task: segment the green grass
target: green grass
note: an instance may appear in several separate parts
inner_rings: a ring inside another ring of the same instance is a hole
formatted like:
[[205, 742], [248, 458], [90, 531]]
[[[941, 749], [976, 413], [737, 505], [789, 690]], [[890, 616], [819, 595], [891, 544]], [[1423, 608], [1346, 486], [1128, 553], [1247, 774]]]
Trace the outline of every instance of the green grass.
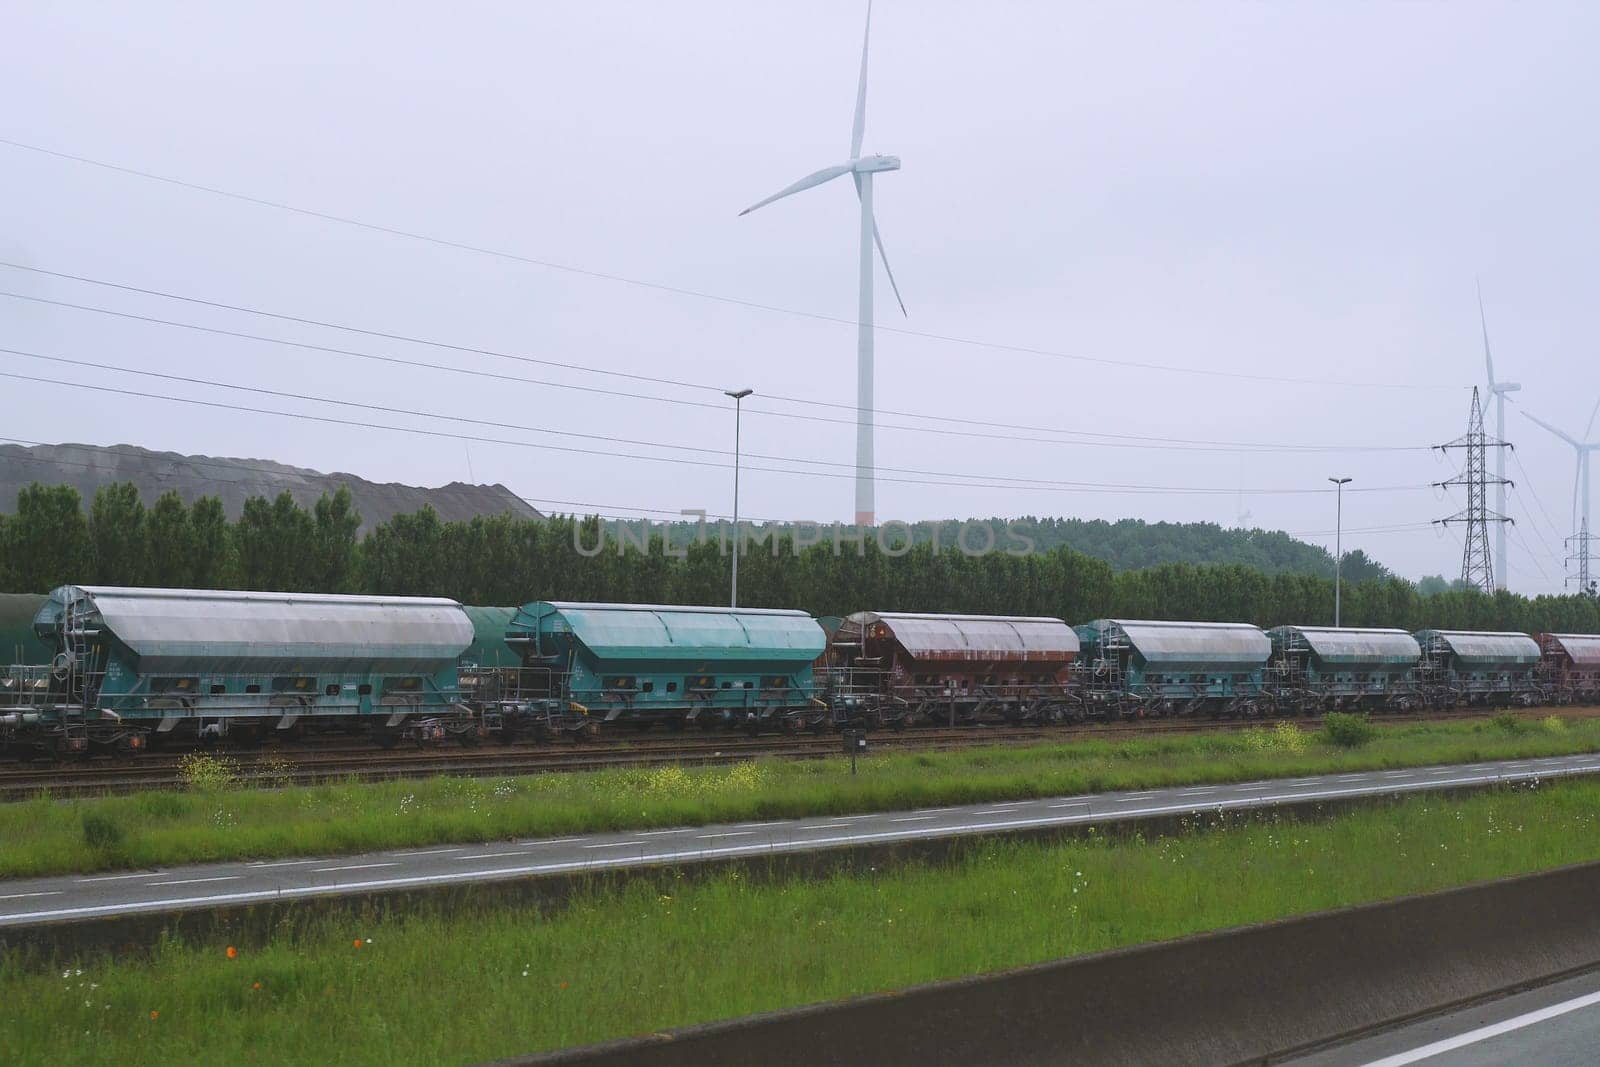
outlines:
[[437, 778], [276, 789], [207, 789], [68, 800], [41, 798], [0, 806], [0, 877], [236, 859], [312, 855], [544, 835], [909, 808], [1042, 796], [1573, 753], [1600, 750], [1600, 720], [1543, 720], [1516, 719], [1377, 727], [1372, 741], [1346, 748], [1294, 726], [1124, 741], [1082, 740], [1036, 746], [868, 757], [853, 778], [844, 759], [745, 763], [723, 768], [686, 769], [678, 766], [491, 779]]
[[323, 915], [227, 959], [226, 942], [164, 943], [149, 959], [93, 957], [46, 971], [15, 958], [0, 962], [0, 1049], [8, 1063], [140, 1064], [269, 1062], [374, 1064], [478, 1061], [1008, 967], [1600, 858], [1600, 783], [1567, 782], [1535, 790], [1501, 791], [1458, 800], [1420, 798], [1315, 822], [1281, 820], [1233, 825], [1150, 842], [1095, 838], [1054, 845], [987, 842], [942, 869], [917, 866], [807, 880], [754, 881], [735, 872], [700, 881], [644, 880], [581, 895], [550, 915], [522, 907], [421, 914], [380, 921]]

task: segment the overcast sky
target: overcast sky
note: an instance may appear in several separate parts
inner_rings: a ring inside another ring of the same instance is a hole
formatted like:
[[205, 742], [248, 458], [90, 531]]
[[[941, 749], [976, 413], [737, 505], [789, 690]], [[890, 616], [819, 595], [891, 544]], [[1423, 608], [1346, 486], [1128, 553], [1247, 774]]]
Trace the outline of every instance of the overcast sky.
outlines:
[[[405, 483], [503, 482], [545, 510], [730, 509], [732, 415], [716, 388], [748, 387], [743, 448], [745, 516], [831, 521], [851, 518], [857, 227], [854, 193], [842, 179], [739, 219], [740, 208], [847, 154], [865, 5], [858, 3], [566, 3], [562, 4], [11, 4], [0, 49], [1, 138], [570, 268], [529, 263], [323, 221], [0, 144], [0, 260], [466, 347], [688, 383], [667, 385], [304, 326], [1, 268], [0, 290], [584, 389], [409, 367], [0, 298], [0, 345], [25, 351], [403, 409], [388, 414], [0, 354], [0, 371], [524, 444], [477, 442], [297, 420], [1, 378], [8, 436], [270, 459]], [[1522, 417], [1525, 409], [1579, 433], [1600, 393], [1596, 8], [1593, 4], [987, 4], [881, 0], [875, 8], [865, 151], [900, 154], [905, 168], [876, 180], [878, 221], [910, 315], [902, 320], [879, 274], [878, 323], [878, 355], [880, 409], [1004, 424], [953, 434], [880, 429], [880, 519], [1027, 514], [1258, 524], [1331, 545], [1334, 510], [1326, 476], [1350, 475], [1345, 539], [1407, 575], [1460, 573], [1460, 540], [1426, 525], [1466, 501], [1422, 487], [1455, 471], [1424, 447], [1460, 436], [1483, 364], [1473, 280], [1481, 276], [1498, 371], [1525, 386], [1509, 416], [1513, 589], [1556, 591], [1571, 520], [1573, 453]], [[1064, 483], [1174, 487], [1213, 492], [1112, 492]], [[884, 414], [881, 422], [951, 431], [959, 424]], [[1262, 444], [1265, 450], [1205, 450], [1170, 440]], [[1092, 444], [1061, 430], [1162, 439]]]

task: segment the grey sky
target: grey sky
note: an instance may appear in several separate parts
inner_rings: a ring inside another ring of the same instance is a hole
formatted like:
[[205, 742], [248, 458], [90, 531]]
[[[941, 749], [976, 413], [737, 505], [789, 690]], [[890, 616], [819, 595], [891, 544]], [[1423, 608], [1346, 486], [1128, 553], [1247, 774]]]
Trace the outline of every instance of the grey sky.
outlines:
[[[1108, 360], [1417, 388], [1316, 387], [1132, 369], [884, 332], [878, 342], [880, 408], [1073, 430], [1271, 444], [1421, 446], [1458, 436], [1483, 368], [1472, 282], [1481, 274], [1498, 370], [1523, 384], [1522, 407], [1578, 432], [1600, 392], [1595, 125], [1597, 8], [1580, 4], [1065, 5], [881, 2], [876, 6], [865, 150], [900, 154], [905, 169], [877, 181], [877, 214], [911, 318], [879, 284], [881, 325]], [[592, 270], [850, 321], [855, 303], [855, 210], [849, 183], [834, 183], [738, 219], [738, 209], [847, 153], [863, 4], [583, 4], [560, 5], [12, 5], [0, 48], [0, 136], [293, 204]], [[684, 296], [353, 229], [0, 146], [0, 259], [442, 341], [758, 392], [744, 420], [747, 452], [840, 464], [825, 478], [754, 470], [742, 483], [746, 515], [833, 521], [851, 515], [852, 412], [763, 402], [762, 393], [854, 404], [853, 326]], [[496, 421], [500, 430], [370, 414], [0, 356], [1, 371], [572, 447], [606, 447], [522, 426], [727, 449], [732, 413], [377, 364], [1, 299], [4, 347]], [[1326, 487], [1326, 474], [1353, 475], [1352, 489], [1424, 485], [1454, 472], [1429, 453], [1231, 453], [990, 440], [879, 430], [881, 466], [1044, 480], [1211, 488], [1213, 496], [916, 484], [946, 475], [886, 474], [878, 489], [881, 519], [1025, 513], [1236, 522], [1242, 506], [1256, 523], [1331, 543], [1333, 498], [1251, 490]], [[464, 443], [249, 415], [3, 380], [7, 435], [256, 457], [427, 485], [470, 477]], [[470, 473], [538, 500], [668, 509], [729, 507], [729, 470], [477, 443]], [[718, 395], [362, 338], [0, 270], [0, 288], [209, 325], [556, 381], [705, 401]], [[1571, 451], [1515, 413], [1510, 580], [1521, 591], [1557, 590], [1572, 490]], [[1408, 575], [1459, 569], [1459, 541], [1420, 526], [1463, 502], [1415, 489], [1346, 497], [1347, 547], [1361, 547]], [[845, 421], [809, 422], [758, 414], [766, 407]]]

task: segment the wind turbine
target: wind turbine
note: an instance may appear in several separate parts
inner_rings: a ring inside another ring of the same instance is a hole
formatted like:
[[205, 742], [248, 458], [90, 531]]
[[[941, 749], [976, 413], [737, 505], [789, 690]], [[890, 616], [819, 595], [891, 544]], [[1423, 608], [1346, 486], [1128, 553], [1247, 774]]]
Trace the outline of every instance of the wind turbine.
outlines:
[[860, 155], [864, 133], [871, 7], [869, 0], [849, 158], [844, 162], [823, 169], [805, 177], [740, 212], [741, 216], [781, 199], [850, 173], [860, 202], [860, 254], [859, 261], [857, 446], [855, 488], [856, 524], [863, 527], [875, 524], [874, 433], [874, 346], [873, 313], [874, 245], [903, 315], [906, 311], [891, 271], [873, 213], [873, 174], [901, 169], [898, 156]]
[[[1505, 399], [1507, 394], [1520, 390], [1520, 384], [1511, 382], [1500, 382], [1495, 379], [1480, 285], [1477, 292], [1482, 330], [1489, 391], [1496, 403], [1496, 437], [1500, 442], [1505, 442]], [[1505, 485], [1505, 448], [1497, 448], [1496, 453], [1496, 512], [1502, 516], [1506, 514]], [[1505, 589], [1506, 561], [1506, 536], [1505, 523], [1498, 523], [1496, 538], [1496, 556], [1500, 562], [1497, 574], [1496, 586], [1500, 589]]]
[[[1579, 589], [1586, 592], [1589, 586], [1590, 489], [1589, 461], [1591, 453], [1600, 450], [1600, 442], [1591, 439], [1596, 417], [1600, 412], [1600, 401], [1596, 402], [1581, 441], [1528, 413], [1523, 412], [1530, 420], [1553, 434], [1575, 449], [1576, 470], [1572, 506]], [[1579, 508], [1581, 494], [1581, 519]]]

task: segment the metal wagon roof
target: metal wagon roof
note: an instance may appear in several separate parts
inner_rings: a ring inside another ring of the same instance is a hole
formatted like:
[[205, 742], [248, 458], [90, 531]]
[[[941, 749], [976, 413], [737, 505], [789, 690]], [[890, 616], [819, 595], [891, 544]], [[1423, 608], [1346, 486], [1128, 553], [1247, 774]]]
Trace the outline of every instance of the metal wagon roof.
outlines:
[[1414, 635], [1425, 646], [1435, 639], [1441, 641], [1464, 667], [1497, 665], [1528, 666], [1537, 663], [1541, 657], [1539, 646], [1530, 636], [1521, 633], [1424, 630]]
[[1089, 628], [1103, 635], [1114, 636], [1119, 630], [1147, 665], [1166, 668], [1183, 667], [1199, 668], [1218, 667], [1258, 667], [1265, 664], [1271, 653], [1271, 642], [1264, 632], [1250, 624], [1230, 623], [1103, 619], [1089, 624]]
[[473, 638], [472, 624], [457, 602], [442, 598], [353, 596], [319, 594], [77, 586], [54, 589], [36, 617], [35, 629], [42, 639], [55, 641], [68, 605], [91, 627], [105, 630], [139, 658], [138, 670], [150, 673], [242, 673], [275, 674], [435, 672], [453, 664]]
[[857, 627], [881, 622], [909, 654], [916, 658], [980, 660], [1071, 660], [1080, 650], [1080, 642], [1075, 632], [1062, 620], [1046, 617], [986, 616], [879, 612], [857, 612], [848, 617]]
[[1416, 664], [1422, 652], [1414, 636], [1400, 629], [1370, 628], [1330, 628], [1295, 626], [1281, 626], [1267, 632], [1276, 644], [1292, 635], [1299, 635], [1319, 661], [1328, 665], [1377, 666], [1383, 665], [1408, 666]]
[[1545, 636], [1556, 642], [1572, 661], [1574, 665], [1589, 667], [1600, 666], [1600, 635], [1586, 634], [1562, 634], [1552, 633]]
[[711, 660], [797, 664], [811, 662], [823, 651], [827, 638], [818, 623], [803, 611], [794, 610], [556, 602], [536, 602], [520, 608], [511, 622], [512, 629], [535, 630], [542, 634], [570, 632], [597, 658], [615, 661], [694, 661], [698, 667]]

